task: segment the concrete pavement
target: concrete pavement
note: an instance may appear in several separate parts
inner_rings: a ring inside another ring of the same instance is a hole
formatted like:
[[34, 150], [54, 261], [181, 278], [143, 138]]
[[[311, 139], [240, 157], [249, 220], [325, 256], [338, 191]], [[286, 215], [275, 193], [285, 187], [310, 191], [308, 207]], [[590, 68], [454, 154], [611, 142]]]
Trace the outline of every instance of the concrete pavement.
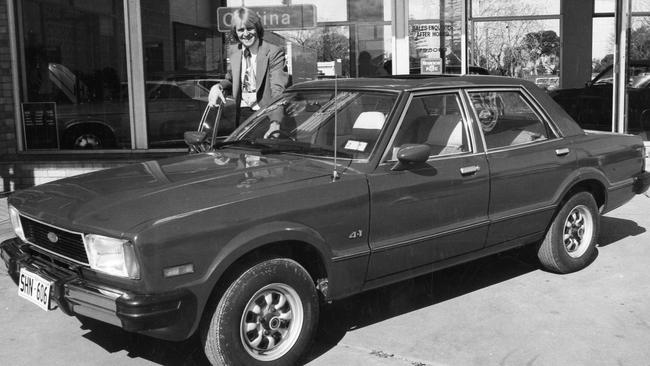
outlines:
[[[306, 361], [312, 366], [341, 365], [419, 366], [437, 365], [650, 365], [650, 270], [650, 199], [638, 195], [632, 202], [602, 218], [598, 259], [583, 271], [567, 275], [557, 275], [542, 271], [525, 251], [513, 251], [352, 297], [324, 307], [316, 341]], [[17, 296], [16, 287], [0, 267], [0, 356], [3, 364], [20, 365], [201, 365], [207, 363], [196, 340], [178, 343], [165, 342], [124, 332], [117, 328], [94, 322], [83, 324], [59, 311], [45, 312]], [[5, 199], [0, 199], [0, 238], [10, 237]]]

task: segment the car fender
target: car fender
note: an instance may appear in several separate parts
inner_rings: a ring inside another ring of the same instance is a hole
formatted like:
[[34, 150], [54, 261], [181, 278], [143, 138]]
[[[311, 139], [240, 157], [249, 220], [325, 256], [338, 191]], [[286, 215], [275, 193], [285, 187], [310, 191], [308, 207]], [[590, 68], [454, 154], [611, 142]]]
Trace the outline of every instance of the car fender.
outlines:
[[65, 131], [71, 130], [73, 128], [84, 126], [91, 126], [98, 125], [103, 127], [109, 130], [114, 134], [115, 134], [115, 128], [109, 124], [102, 120], [74, 120], [67, 122], [65, 125]]
[[217, 255], [214, 259], [207, 273], [209, 277], [208, 281], [213, 288], [217, 282], [234, 263], [248, 254], [256, 250], [265, 246], [283, 242], [299, 242], [316, 250], [319, 254], [319, 258], [325, 269], [329, 272], [332, 255], [323, 236], [318, 232], [312, 228], [300, 223], [285, 221], [273, 221], [254, 226], [236, 235], [221, 247]]
[[608, 188], [611, 184], [605, 174], [597, 168], [591, 167], [580, 167], [571, 173], [565, 180], [566, 184], [563, 183], [561, 190], [558, 190], [558, 195], [556, 198], [557, 205], [560, 205], [570, 191], [583, 182], [590, 181], [596, 181], [603, 187], [602, 194], [603, 204], [606, 204], [608, 196]]

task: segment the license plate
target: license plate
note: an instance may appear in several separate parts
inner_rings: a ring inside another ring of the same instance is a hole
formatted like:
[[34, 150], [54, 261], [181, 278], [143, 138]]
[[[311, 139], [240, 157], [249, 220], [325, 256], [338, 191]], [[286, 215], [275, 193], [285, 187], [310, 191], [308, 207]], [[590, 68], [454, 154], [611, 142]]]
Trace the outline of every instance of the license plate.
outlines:
[[29, 271], [21, 267], [18, 285], [18, 295], [25, 298], [38, 306], [45, 311], [50, 311], [50, 292], [52, 281], [49, 281], [38, 275]]

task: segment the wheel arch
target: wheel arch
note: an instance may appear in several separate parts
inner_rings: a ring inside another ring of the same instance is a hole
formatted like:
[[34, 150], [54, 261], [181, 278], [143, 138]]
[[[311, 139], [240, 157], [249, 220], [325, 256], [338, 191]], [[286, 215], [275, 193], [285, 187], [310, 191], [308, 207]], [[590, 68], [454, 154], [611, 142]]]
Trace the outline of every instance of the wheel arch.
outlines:
[[223, 255], [218, 258], [211, 271], [208, 284], [209, 294], [199, 305], [196, 329], [200, 330], [207, 317], [211, 316], [212, 309], [227, 288], [241, 273], [255, 264], [272, 258], [287, 258], [295, 261], [305, 268], [314, 281], [321, 298], [327, 290], [327, 280], [331, 265], [331, 253], [326, 249], [324, 239], [310, 228], [295, 225], [289, 226], [285, 223], [267, 224], [236, 236], [222, 250]]
[[607, 198], [607, 190], [605, 186], [599, 179], [593, 178], [587, 178], [574, 183], [564, 194], [558, 206], [559, 210], [567, 200], [574, 195], [579, 192], [588, 192], [593, 196], [597, 206], [600, 212], [602, 212], [606, 206]]

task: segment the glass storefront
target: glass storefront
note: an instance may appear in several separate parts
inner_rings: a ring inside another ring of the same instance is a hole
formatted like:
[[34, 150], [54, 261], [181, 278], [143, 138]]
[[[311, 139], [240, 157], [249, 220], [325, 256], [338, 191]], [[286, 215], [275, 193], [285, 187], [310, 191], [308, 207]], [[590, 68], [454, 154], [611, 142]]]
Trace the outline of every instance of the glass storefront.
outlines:
[[561, 53], [560, 14], [560, 0], [555, 0], [542, 3], [535, 1], [504, 1], [498, 2], [482, 0], [472, 0], [470, 35], [468, 51], [469, 64], [487, 70], [490, 74], [516, 77], [532, 81], [544, 90], [554, 90], [560, 86], [560, 57]]
[[[551, 93], [562, 89], [562, 59], [575, 50], [562, 50], [563, 0], [411, 0], [406, 4], [399, 0], [142, 0], [133, 1], [112, 0], [11, 0], [15, 2], [19, 75], [21, 146], [24, 151], [82, 150], [123, 151], [184, 148], [183, 132], [197, 127], [205, 107], [210, 87], [224, 78], [229, 68], [228, 50], [234, 46], [229, 34], [219, 27], [217, 7], [253, 7], [314, 6], [315, 21], [305, 26], [276, 26], [268, 13], [261, 14], [267, 21], [265, 40], [285, 48], [288, 68], [294, 83], [321, 78], [383, 76], [394, 72], [414, 74], [469, 73], [504, 75], [530, 80]], [[624, 0], [630, 7], [627, 43], [620, 48], [626, 50], [624, 98], [615, 98], [617, 44], [616, 19], [622, 15], [615, 0], [594, 0], [592, 10], [591, 59], [579, 67], [586, 72], [573, 80], [572, 99], [563, 105], [586, 128], [612, 130], [618, 108], [623, 105], [627, 131], [647, 137], [650, 126], [650, 70], [650, 0]], [[234, 129], [234, 116], [222, 115], [221, 135]]]
[[[166, 4], [157, 0], [141, 0], [142, 33], [142, 51], [144, 58], [144, 85], [146, 108], [146, 128], [148, 148], [184, 148], [183, 132], [197, 128], [207, 103], [207, 98], [211, 86], [223, 80], [226, 70], [226, 60], [224, 56], [224, 35], [216, 29], [213, 13], [216, 8], [207, 1], [183, 0], [170, 0]], [[221, 126], [223, 133], [234, 130], [234, 117], [226, 114], [222, 117]]]
[[409, 74], [438, 74], [442, 73], [457, 74], [461, 73], [461, 49], [462, 11], [463, 1], [453, 0], [411, 0], [409, 6]]
[[632, 12], [630, 22], [628, 52], [629, 52], [625, 78], [627, 80], [625, 104], [627, 115], [626, 127], [628, 132], [640, 135], [646, 140], [650, 140], [650, 0], [631, 0]]
[[22, 30], [20, 41], [22, 52], [21, 104], [22, 108], [24, 144], [26, 150], [52, 149], [130, 148], [129, 102], [126, 90], [127, 76], [123, 3], [117, 0], [69, 1], [24, 0], [18, 3], [17, 9]]

